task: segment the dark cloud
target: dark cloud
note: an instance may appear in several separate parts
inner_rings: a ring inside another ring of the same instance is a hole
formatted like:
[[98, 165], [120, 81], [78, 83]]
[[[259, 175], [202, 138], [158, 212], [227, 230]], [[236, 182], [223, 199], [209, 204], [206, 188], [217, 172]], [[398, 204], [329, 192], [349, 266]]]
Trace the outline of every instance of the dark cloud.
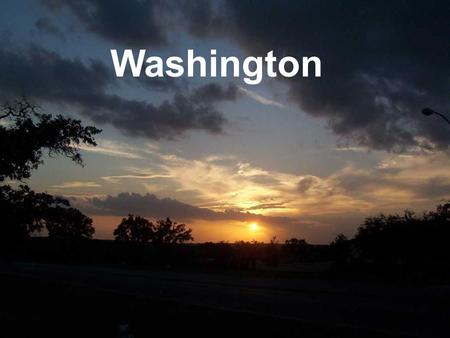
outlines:
[[223, 7], [222, 1], [198, 0], [194, 1], [188, 0], [173, 0], [169, 1], [157, 0], [132, 0], [128, 1], [114, 0], [83, 0], [79, 1], [63, 0], [39, 0], [51, 12], [59, 14], [64, 9], [68, 9], [80, 22], [86, 30], [108, 41], [131, 47], [145, 48], [150, 47], [163, 47], [170, 44], [168, 36], [170, 32], [186, 31], [194, 35], [201, 36], [211, 35], [225, 29], [225, 22], [221, 14]]
[[144, 88], [148, 89], [152, 91], [165, 92], [171, 92], [184, 91], [188, 90], [189, 86], [188, 80], [184, 78], [160, 77], [151, 78], [146, 76], [144, 76], [137, 78], [133, 77], [128, 73], [124, 76], [130, 85], [134, 85], [139, 84]]
[[224, 117], [210, 105], [197, 105], [188, 97], [182, 94], [176, 94], [174, 98], [173, 102], [165, 101], [159, 106], [141, 101], [129, 100], [125, 100], [118, 96], [114, 95], [105, 96], [97, 100], [92, 107], [85, 107], [82, 113], [99, 123], [109, 122], [118, 129], [131, 136], [140, 136], [157, 139], [162, 138], [173, 138], [182, 134], [186, 131], [194, 129], [203, 130], [213, 133], [220, 133], [226, 121]]
[[101, 62], [92, 60], [87, 66], [78, 59], [64, 59], [57, 54], [36, 46], [25, 49], [17, 49], [0, 48], [0, 71], [2, 75], [0, 79], [0, 85], [3, 94], [8, 93], [15, 95], [24, 95], [47, 100], [62, 101], [72, 103], [87, 103], [94, 102], [98, 96], [102, 96], [104, 90], [112, 80], [111, 71]]
[[179, 7], [182, 14], [182, 20], [190, 33], [196, 36], [211, 36], [214, 34], [222, 33], [225, 28], [225, 22], [224, 18], [221, 14], [224, 9], [223, 3], [219, 1], [201, 0], [191, 1], [187, 0], [185, 1], [179, 1]]
[[55, 12], [59, 12], [65, 8], [69, 9], [80, 21], [87, 30], [109, 41], [117, 43], [123, 43], [131, 47], [139, 47], [143, 48], [151, 46], [161, 46], [167, 43], [165, 22], [163, 21], [164, 13], [171, 13], [165, 5], [164, 1], [156, 0], [146, 0], [142, 1], [134, 0], [129, 1], [115, 0], [83, 0], [79, 1], [63, 0], [40, 0], [46, 7]]
[[450, 183], [447, 177], [435, 177], [425, 181], [424, 183], [419, 186], [417, 192], [421, 197], [428, 198], [444, 198], [448, 200], [450, 196]]
[[429, 1], [413, 2], [401, 1], [362, 3], [358, 1], [276, 1], [258, 1], [257, 5], [252, 1], [224, 1], [226, 6], [227, 34], [251, 54], [263, 54], [274, 49], [277, 55], [318, 56], [322, 59], [322, 78], [294, 78], [286, 81], [290, 87], [290, 96], [305, 113], [327, 119], [331, 128], [337, 135], [351, 138], [360, 144], [371, 148], [403, 151], [408, 146], [418, 145], [415, 136], [423, 136], [443, 147], [448, 146], [450, 139], [449, 127], [438, 121], [424, 117], [419, 113], [423, 107], [429, 106], [446, 111], [450, 105], [449, 87], [450, 83], [450, 52], [448, 40], [450, 3], [446, 1]]
[[322, 78], [303, 78], [281, 79], [288, 84], [291, 99], [306, 113], [327, 120], [331, 129], [336, 135], [373, 149], [404, 151], [409, 147], [423, 145], [417, 137], [424, 137], [441, 148], [446, 148], [450, 141], [448, 127], [442, 121], [422, 116], [420, 110], [427, 106], [446, 112], [450, 104], [450, 51], [448, 42], [450, 2], [441, 0], [376, 2], [364, 3], [356, 0], [344, 1], [259, 1], [241, 0], [219, 1], [118, 1], [96, 0], [92, 1], [42, 0], [53, 11], [68, 9], [76, 16], [87, 30], [109, 41], [132, 47], [162, 46], [168, 43], [167, 37], [170, 32], [186, 31], [200, 38], [225, 37], [240, 44], [249, 54], [262, 55], [271, 50], [278, 56], [319, 56], [322, 61]]
[[[392, 179], [392, 182], [387, 181], [386, 177], [384, 172], [380, 170], [366, 171], [358, 171], [347, 171], [338, 175], [336, 182], [339, 188], [343, 189], [347, 193], [351, 193], [354, 195], [362, 192], [373, 191], [374, 187], [388, 186], [395, 183], [399, 184], [400, 183]], [[397, 185], [397, 187], [401, 187]]]
[[121, 193], [115, 196], [108, 196], [103, 199], [97, 198], [93, 198], [88, 201], [92, 210], [88, 210], [94, 213], [121, 216], [127, 215], [129, 213], [150, 217], [156, 217], [160, 218], [169, 216], [178, 219], [215, 219], [215, 212], [208, 209], [200, 208], [168, 198], [160, 199], [152, 194], [141, 195], [136, 193]]
[[299, 181], [297, 185], [297, 190], [301, 193], [305, 193], [309, 191], [310, 189], [316, 185], [318, 180], [316, 177], [312, 176], [306, 176]]
[[252, 175], [247, 177], [247, 179], [255, 183], [265, 185], [278, 185], [283, 184], [276, 178], [265, 174], [263, 175]]
[[174, 199], [166, 198], [161, 199], [154, 195], [148, 193], [143, 195], [135, 193], [121, 193], [115, 196], [108, 195], [106, 198], [92, 198], [85, 200], [75, 199], [71, 199], [74, 204], [88, 214], [101, 215], [125, 216], [130, 213], [147, 217], [158, 218], [170, 217], [175, 219], [186, 220], [202, 219], [203, 220], [223, 220], [246, 221], [261, 221], [277, 223], [290, 223], [294, 220], [284, 217], [277, 217], [263, 216], [246, 212], [230, 210], [223, 212], [214, 211], [210, 209], [197, 207], [178, 201]]
[[208, 103], [227, 100], [229, 101], [233, 101], [237, 99], [239, 95], [239, 91], [237, 86], [231, 82], [227, 87], [223, 87], [215, 83], [212, 83], [199, 87], [193, 90], [191, 97], [194, 102], [210, 102]]
[[247, 208], [246, 210], [250, 211], [254, 210], [271, 209], [283, 209], [287, 208], [286, 203], [275, 202], [271, 202], [269, 203], [264, 203], [258, 204], [254, 206]]
[[[87, 31], [116, 44], [118, 43], [127, 47], [145, 48], [156, 46], [160, 47], [166, 45], [166, 31], [170, 25], [163, 23], [165, 17], [167, 21], [170, 16], [174, 20], [174, 10], [175, 2], [170, 3], [157, 0], [145, 1], [125, 1], [116, 0], [108, 1], [98, 0], [80, 1], [58, 0], [39, 0], [52, 14], [61, 15], [67, 9], [78, 18], [81, 24]], [[187, 84], [181, 79], [167, 77], [161, 78], [150, 78], [143, 76], [138, 79], [126, 74], [125, 78], [131, 82], [138, 83], [149, 89], [159, 91], [181, 90], [187, 88]], [[54, 35], [61, 34], [59, 30], [48, 17], [37, 19], [35, 26], [41, 30]]]
[[[113, 72], [101, 62], [92, 60], [87, 64], [78, 59], [66, 59], [53, 52], [33, 46], [25, 50], [0, 48], [0, 88], [3, 96], [11, 96], [24, 95], [39, 100], [44, 100], [57, 103], [66, 103], [79, 106], [81, 113], [99, 124], [110, 124], [127, 134], [133, 136], [141, 136], [155, 139], [162, 138], [173, 138], [191, 129], [205, 130], [212, 133], [217, 133], [221, 132], [226, 121], [220, 112], [216, 111], [210, 103], [219, 99], [217, 93], [212, 93], [213, 97], [204, 96], [203, 99], [194, 94], [195, 98], [191, 95], [178, 93], [174, 95], [173, 101], [166, 101], [157, 106], [147, 102], [127, 99], [117, 95], [108, 94], [108, 90], [114, 83]], [[228, 95], [229, 89], [222, 91], [227, 95], [221, 99], [233, 99]], [[204, 94], [212, 90], [206, 89]]]
[[376, 169], [369, 171], [349, 171], [339, 174], [335, 179], [336, 186], [344, 192], [353, 196], [364, 195], [369, 195], [378, 189], [394, 189], [410, 193], [418, 198], [432, 200], [437, 198], [448, 199], [450, 195], [450, 182], [448, 178], [440, 176], [418, 180], [406, 180], [401, 178], [401, 174], [397, 177], [390, 172], [383, 169]]
[[54, 23], [50, 18], [46, 17], [42, 17], [35, 21], [35, 28], [41, 32], [56, 36], [64, 40], [65, 40], [65, 37], [63, 33]]

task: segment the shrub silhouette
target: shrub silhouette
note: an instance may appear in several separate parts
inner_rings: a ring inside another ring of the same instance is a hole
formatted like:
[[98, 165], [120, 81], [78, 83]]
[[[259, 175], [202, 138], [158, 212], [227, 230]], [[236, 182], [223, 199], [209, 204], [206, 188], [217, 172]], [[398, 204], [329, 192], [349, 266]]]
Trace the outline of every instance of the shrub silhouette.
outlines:
[[157, 245], [166, 244], [174, 244], [187, 242], [193, 240], [191, 233], [193, 231], [184, 224], [180, 224], [173, 222], [168, 218], [165, 220], [159, 220], [153, 223], [142, 217], [129, 214], [127, 218], [123, 218], [121, 222], [114, 231], [115, 239], [119, 241], [128, 241], [146, 243], [150, 242]]

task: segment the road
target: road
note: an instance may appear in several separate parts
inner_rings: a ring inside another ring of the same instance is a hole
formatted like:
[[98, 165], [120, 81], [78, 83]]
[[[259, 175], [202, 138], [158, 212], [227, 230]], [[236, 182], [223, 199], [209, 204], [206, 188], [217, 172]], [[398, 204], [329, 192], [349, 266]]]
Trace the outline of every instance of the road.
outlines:
[[450, 337], [450, 287], [400, 287], [371, 284], [351, 283], [344, 281], [311, 279], [259, 277], [235, 274], [215, 274], [163, 271], [135, 270], [115, 268], [86, 266], [72, 266], [48, 264], [16, 263], [0, 265], [0, 274], [9, 274], [83, 287], [160, 300], [166, 300], [224, 310], [245, 312], [267, 316], [284, 318], [339, 327], [349, 327], [415, 337]]

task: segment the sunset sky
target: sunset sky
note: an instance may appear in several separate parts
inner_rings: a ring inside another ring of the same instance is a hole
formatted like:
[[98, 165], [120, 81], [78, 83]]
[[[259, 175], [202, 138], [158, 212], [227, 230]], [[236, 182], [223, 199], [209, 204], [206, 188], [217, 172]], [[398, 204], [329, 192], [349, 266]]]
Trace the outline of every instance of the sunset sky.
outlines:
[[[354, 1], [127, 1], [3, 0], [0, 6], [0, 94], [2, 101], [24, 95], [38, 103], [44, 111], [74, 117], [104, 130], [98, 137], [98, 148], [83, 148], [85, 167], [78, 166], [66, 159], [50, 158], [33, 174], [30, 184], [34, 189], [70, 198], [72, 204], [94, 218], [97, 238], [111, 238], [113, 229], [128, 212], [154, 219], [169, 216], [192, 227], [195, 241], [269, 240], [276, 235], [281, 241], [296, 236], [313, 243], [329, 243], [340, 231], [351, 236], [365, 217], [382, 212], [400, 212], [406, 208], [422, 212], [450, 197], [450, 127], [436, 116], [425, 117], [419, 111], [428, 106], [442, 112], [450, 112], [450, 4], [446, 1], [399, 1], [371, 4]], [[272, 49], [279, 56], [318, 56], [322, 61], [322, 78], [266, 78], [257, 86], [246, 85], [241, 78], [116, 78], [110, 54], [111, 49], [144, 48], [158, 56], [185, 55], [189, 47], [207, 58], [211, 49], [224, 56], [264, 55]]]

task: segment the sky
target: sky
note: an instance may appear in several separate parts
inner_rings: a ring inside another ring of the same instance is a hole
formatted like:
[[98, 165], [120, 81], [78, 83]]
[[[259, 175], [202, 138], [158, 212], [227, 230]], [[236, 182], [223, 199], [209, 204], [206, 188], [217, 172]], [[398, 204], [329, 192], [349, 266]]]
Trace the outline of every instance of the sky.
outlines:
[[[427, 106], [445, 113], [450, 108], [450, 20], [450, 4], [446, 1], [398, 1], [367, 3], [356, 1], [209, 1], [29, 0], [19, 1], [3, 0], [0, 6], [0, 100], [5, 101], [25, 95], [45, 111], [78, 119], [102, 129], [96, 148], [83, 147], [84, 168], [65, 159], [48, 157], [28, 182], [34, 189], [65, 197], [95, 220], [96, 238], [112, 238], [112, 231], [124, 216], [131, 213], [154, 219], [168, 217], [192, 226], [195, 242], [250, 240], [267, 241], [276, 236], [281, 241], [292, 237], [303, 238], [312, 243], [328, 243], [340, 232], [351, 237], [368, 216], [411, 209], [420, 213], [448, 200], [450, 188], [449, 126], [436, 116], [425, 117], [419, 112]], [[187, 49], [194, 49], [196, 54], [208, 57], [211, 49], [216, 49], [218, 56], [259, 56], [273, 50], [275, 56], [318, 56], [322, 63], [322, 77], [264, 78], [260, 85], [246, 85], [241, 78], [151, 78], [116, 77], [109, 49], [144, 49], [157, 56], [186, 55]]]

